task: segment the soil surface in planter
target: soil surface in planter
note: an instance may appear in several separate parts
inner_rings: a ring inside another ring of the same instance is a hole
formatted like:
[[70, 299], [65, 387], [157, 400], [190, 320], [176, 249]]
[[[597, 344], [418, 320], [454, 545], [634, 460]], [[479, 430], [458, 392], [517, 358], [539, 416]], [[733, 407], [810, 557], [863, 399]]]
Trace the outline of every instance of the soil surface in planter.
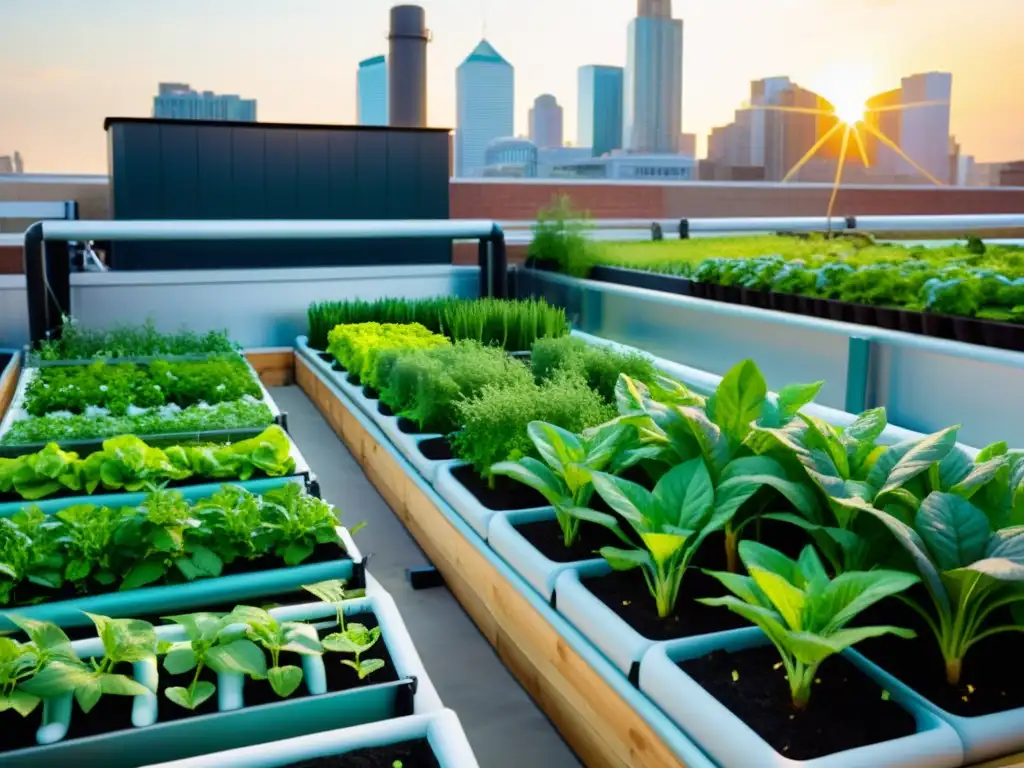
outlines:
[[439, 437], [422, 441], [418, 443], [418, 450], [424, 457], [430, 460], [437, 461], [449, 460], [454, 458], [454, 454], [450, 443], [446, 437]]
[[[1024, 657], [1024, 635], [1012, 632], [987, 637], [971, 648], [965, 656], [959, 685], [953, 687], [946, 682], [944, 662], [934, 635], [910, 609], [899, 602], [889, 601], [874, 607], [860, 617], [859, 625], [883, 623], [913, 629], [918, 636], [910, 640], [887, 636], [858, 643], [855, 649], [917, 692], [947, 712], [966, 717], [982, 716], [1024, 706], [1024, 666], [1018, 660]], [[1000, 623], [1013, 623], [1009, 614], [999, 616]], [[922, 605], [929, 605], [926, 595], [918, 599]]]
[[893, 701], [884, 698], [881, 688], [842, 657], [834, 655], [821, 665], [806, 711], [798, 712], [792, 707], [789, 685], [777, 649], [769, 646], [732, 653], [717, 651], [699, 658], [681, 662], [679, 667], [781, 754], [793, 760], [806, 760], [907, 736], [917, 732], [914, 717]]
[[380, 747], [364, 748], [341, 755], [322, 757], [289, 764], [284, 768], [393, 768], [394, 764], [400, 761], [402, 768], [441, 768], [427, 739], [423, 738]]
[[[355, 660], [352, 654], [326, 652], [323, 657], [326, 672], [327, 692], [331, 693], [397, 681], [399, 677], [382, 635], [371, 648], [362, 654], [363, 659], [377, 658], [385, 661], [385, 666], [361, 680], [352, 668], [342, 663], [344, 659]], [[243, 691], [245, 706], [249, 707], [278, 702], [284, 700], [274, 692], [268, 681], [257, 681], [246, 679]], [[371, 629], [379, 625], [377, 619], [371, 612], [344, 617], [347, 623], [359, 623]], [[282, 652], [279, 657], [280, 666], [293, 665], [302, 667], [302, 658], [299, 654]], [[309, 696], [304, 679], [298, 689], [285, 700], [293, 700]], [[319, 632], [321, 639], [338, 629], [330, 628]]]
[[547, 502], [540, 493], [514, 480], [501, 476], [494, 476], [494, 488], [490, 487], [487, 481], [479, 477], [469, 464], [451, 470], [453, 476], [460, 483], [482, 504], [489, 509], [502, 511], [526, 509], [546, 506]]
[[623, 547], [621, 540], [606, 528], [592, 523], [582, 522], [579, 528], [579, 534], [571, 547], [565, 548], [562, 530], [557, 520], [542, 520], [533, 522], [516, 524], [515, 529], [535, 548], [543, 555], [554, 562], [563, 563], [599, 558], [598, 550], [604, 546]]
[[12, 709], [0, 713], [0, 732], [4, 735], [0, 741], [0, 754], [17, 750], [38, 746], [36, 739], [36, 733], [41, 723], [42, 703], [25, 718]]
[[635, 569], [580, 580], [585, 587], [642, 636], [657, 641], [687, 637], [750, 626], [741, 617], [724, 608], [707, 606], [696, 602], [697, 598], [725, 595], [725, 590], [718, 581], [696, 569], [689, 569], [683, 580], [674, 613], [664, 619], [658, 616], [655, 602], [641, 570]]
[[[26, 581], [18, 585], [12, 605], [33, 605], [113, 593], [120, 591], [117, 583], [105, 587], [96, 582], [90, 582], [88, 590], [84, 592], [78, 592], [72, 583], [66, 582], [58, 589], [52, 589]], [[223, 569], [222, 576], [255, 573], [288, 568], [282, 558], [272, 555], [266, 555], [255, 560], [239, 560]], [[325, 543], [317, 545], [312, 554], [301, 565], [309, 565], [334, 561], [348, 557], [343, 548], [338, 544]], [[146, 586], [155, 587], [188, 583], [183, 577], [166, 579]], [[171, 571], [171, 576], [175, 575], [178, 571]]]

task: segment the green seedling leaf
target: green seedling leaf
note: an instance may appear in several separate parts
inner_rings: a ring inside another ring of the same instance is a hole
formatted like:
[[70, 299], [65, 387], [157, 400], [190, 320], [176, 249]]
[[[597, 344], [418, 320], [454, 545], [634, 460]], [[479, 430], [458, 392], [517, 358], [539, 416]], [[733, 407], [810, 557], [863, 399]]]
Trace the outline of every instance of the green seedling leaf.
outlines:
[[280, 667], [273, 667], [267, 670], [267, 676], [270, 682], [272, 688], [276, 694], [283, 698], [290, 696], [298, 687], [301, 683], [303, 678], [303, 673], [300, 667], [292, 665]]
[[264, 679], [267, 675], [267, 666], [264, 651], [252, 641], [247, 639], [238, 639], [226, 644], [212, 647], [206, 654], [206, 662], [210, 668], [219, 673], [235, 672], [257, 679]]
[[172, 702], [188, 710], [195, 710], [217, 692], [214, 684], [207, 681], [199, 680], [195, 684], [192, 690], [182, 687], [173, 687], [165, 689], [165, 695]]
[[380, 659], [363, 659], [358, 662], [346, 659], [341, 663], [350, 667], [356, 671], [360, 680], [364, 679], [374, 672], [385, 667], [385, 662]]

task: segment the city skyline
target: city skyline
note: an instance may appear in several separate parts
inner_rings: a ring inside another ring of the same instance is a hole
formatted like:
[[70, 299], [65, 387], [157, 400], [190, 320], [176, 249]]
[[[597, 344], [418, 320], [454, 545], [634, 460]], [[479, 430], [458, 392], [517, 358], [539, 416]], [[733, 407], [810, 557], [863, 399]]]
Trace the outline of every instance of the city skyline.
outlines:
[[[241, 93], [259, 100], [261, 120], [289, 122], [356, 123], [355, 71], [359, 61], [383, 51], [388, 22], [386, 5], [343, 9], [327, 0], [298, 0], [285, 11], [268, 0], [223, 0], [213, 9], [195, 0], [171, 0], [145, 11], [125, 0], [94, 0], [87, 10], [69, 0], [39, 0], [4, 13], [8, 44], [0, 55], [0, 104], [4, 105], [0, 137], [5, 146], [17, 146], [39, 172], [101, 172], [107, 167], [103, 117], [148, 115], [157, 82], [181, 80], [218, 93]], [[675, 1], [672, 14], [685, 23], [682, 131], [699, 134], [699, 156], [711, 127], [727, 123], [755, 80], [783, 74], [828, 98], [850, 85], [865, 96], [880, 93], [912, 72], [950, 71], [957, 82], [950, 127], [964, 151], [982, 162], [1024, 157], [1024, 135], [1016, 128], [1024, 117], [1024, 94], [1004, 86], [1024, 76], [1024, 60], [1015, 49], [1013, 19], [1024, 20], [1024, 8], [1015, 0], [980, 0], [968, 8], [950, 0], [836, 0], [825, 7], [813, 0], [779, 0], [769, 8], [753, 0], [721, 0], [713, 6]], [[516, 69], [514, 135], [528, 135], [528, 107], [539, 94], [551, 93], [565, 109], [565, 137], [576, 137], [578, 68], [587, 64], [625, 65], [627, 26], [636, 11], [636, 0], [612, 0], [607, 11], [594, 17], [592, 1], [564, 0], [555, 7], [537, 0], [480, 3], [455, 0], [423, 0], [430, 29], [428, 125], [455, 128], [455, 66], [479, 40], [482, 22], [488, 23], [488, 38]], [[41, 47], [31, 43], [44, 37], [55, 44]]]

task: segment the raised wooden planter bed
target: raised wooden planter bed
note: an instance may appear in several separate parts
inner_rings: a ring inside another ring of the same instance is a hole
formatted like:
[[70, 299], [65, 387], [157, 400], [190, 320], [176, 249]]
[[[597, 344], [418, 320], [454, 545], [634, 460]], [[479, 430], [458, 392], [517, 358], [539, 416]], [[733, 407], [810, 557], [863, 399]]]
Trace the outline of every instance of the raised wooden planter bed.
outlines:
[[[636, 702], [643, 698], [610, 664], [490, 551], [474, 542], [475, 536], [421, 478], [407, 471], [408, 464], [366, 418], [351, 411], [336, 390], [323, 381], [302, 356], [295, 356], [296, 380], [349, 448], [369, 478], [444, 577], [445, 582], [507, 666], [553, 722], [583, 762], [593, 768], [668, 768], [681, 765], [711, 768], [711, 764], [654, 706], [647, 703], [647, 719], [639, 713]], [[680, 751], [693, 756], [684, 763], [676, 756]]]

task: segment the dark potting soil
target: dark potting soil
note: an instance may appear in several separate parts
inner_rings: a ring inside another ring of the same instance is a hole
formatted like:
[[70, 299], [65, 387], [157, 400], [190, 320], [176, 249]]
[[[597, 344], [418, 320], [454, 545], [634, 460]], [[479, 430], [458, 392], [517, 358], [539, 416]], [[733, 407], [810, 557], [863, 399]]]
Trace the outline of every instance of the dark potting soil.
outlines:
[[447, 438], [443, 437], [438, 438], [433, 438], [419, 442], [417, 447], [421, 454], [428, 459], [435, 461], [449, 460], [455, 457], [451, 446]]
[[[120, 586], [116, 583], [106, 586], [90, 581], [87, 591], [79, 592], [70, 582], [65, 582], [60, 589], [51, 589], [25, 580], [16, 588], [12, 605], [27, 605], [73, 599], [116, 592]], [[263, 572], [287, 567], [281, 558], [271, 555], [267, 555], [254, 560], [238, 560], [223, 569], [222, 576]], [[310, 557], [303, 561], [303, 565], [315, 564], [333, 561], [346, 556], [343, 549], [336, 544], [325, 543], [317, 545]], [[171, 577], [151, 586], [159, 586], [184, 583], [184, 577], [173, 578], [178, 572], [172, 570]]]
[[479, 477], [469, 464], [451, 470], [453, 476], [487, 508], [493, 510], [517, 510], [544, 506], [548, 503], [540, 493], [514, 480], [501, 476], [494, 476], [494, 488], [490, 487], [487, 481]]
[[[325, 653], [323, 657], [325, 667], [328, 693], [398, 681], [399, 676], [382, 636], [372, 647], [361, 656], [365, 659], [374, 658], [384, 660], [385, 666], [361, 680], [352, 668], [342, 663], [342, 659], [355, 659], [351, 654]], [[246, 679], [243, 692], [245, 706], [250, 707], [284, 700], [274, 692], [268, 681], [257, 681]], [[377, 618], [371, 613], [346, 616], [346, 622], [354, 622], [361, 623], [369, 629], [378, 626]], [[289, 665], [302, 666], [302, 656], [294, 653], [280, 653], [279, 664], [283, 666]], [[304, 681], [287, 700], [292, 700], [310, 696]], [[321, 638], [336, 631], [336, 627], [320, 631]]]
[[[1024, 707], [1024, 666], [1013, 661], [1024, 656], [1024, 635], [1014, 632], [1004, 633], [986, 638], [970, 649], [964, 659], [959, 685], [953, 686], [947, 683], [944, 662], [934, 635], [917, 615], [900, 601], [888, 600], [873, 607], [858, 617], [858, 625], [885, 624], [913, 629], [918, 637], [908, 640], [887, 635], [857, 643], [856, 649], [888, 672], [947, 712], [966, 717], [974, 717]], [[928, 598], [915, 587], [911, 594], [923, 605], [930, 605]], [[1010, 615], [994, 615], [995, 619], [1008, 624], [1012, 622]]]
[[41, 723], [42, 704], [25, 718], [12, 709], [0, 713], [0, 733], [3, 737], [0, 741], [0, 754], [17, 750], [37, 746], [36, 733]]
[[749, 626], [741, 617], [725, 608], [707, 606], [697, 602], [696, 598], [715, 597], [726, 594], [725, 588], [715, 579], [691, 567], [684, 576], [674, 613], [666, 618], [658, 617], [655, 600], [648, 588], [642, 572], [638, 569], [581, 579], [584, 586], [642, 636], [657, 641], [687, 637]]
[[342, 755], [328, 756], [289, 764], [284, 768], [392, 768], [397, 762], [404, 768], [439, 768], [439, 764], [426, 738], [402, 742], [392, 745], [359, 749]]
[[554, 562], [562, 563], [599, 558], [598, 550], [604, 546], [623, 547], [621, 540], [605, 527], [584, 521], [580, 524], [578, 536], [571, 547], [565, 548], [562, 530], [557, 520], [542, 520], [534, 522], [517, 524], [515, 528], [523, 537], [543, 555]]
[[785, 670], [775, 646], [768, 646], [731, 653], [720, 651], [680, 663], [679, 667], [786, 758], [805, 760], [907, 736], [917, 732], [914, 717], [893, 701], [883, 698], [883, 690], [840, 655], [829, 658], [821, 665], [807, 709], [800, 713], [793, 708]]

